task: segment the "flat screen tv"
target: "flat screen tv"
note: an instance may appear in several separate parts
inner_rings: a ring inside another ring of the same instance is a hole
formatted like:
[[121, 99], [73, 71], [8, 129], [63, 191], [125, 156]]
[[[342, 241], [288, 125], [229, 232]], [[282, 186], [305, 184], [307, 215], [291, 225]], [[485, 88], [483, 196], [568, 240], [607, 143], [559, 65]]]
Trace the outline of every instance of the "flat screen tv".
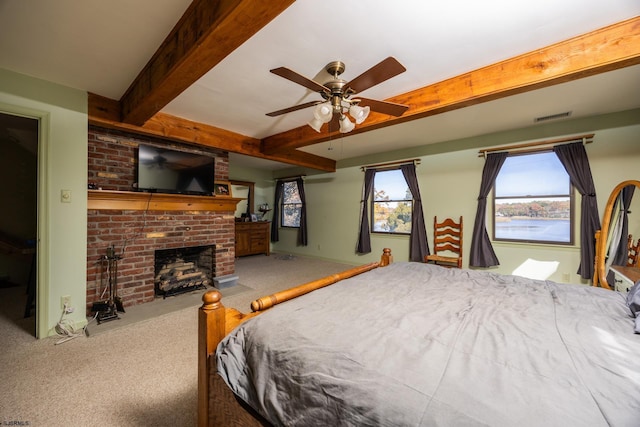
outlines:
[[140, 144], [138, 152], [138, 191], [202, 195], [212, 195], [214, 190], [214, 173], [215, 161], [214, 157], [148, 145]]

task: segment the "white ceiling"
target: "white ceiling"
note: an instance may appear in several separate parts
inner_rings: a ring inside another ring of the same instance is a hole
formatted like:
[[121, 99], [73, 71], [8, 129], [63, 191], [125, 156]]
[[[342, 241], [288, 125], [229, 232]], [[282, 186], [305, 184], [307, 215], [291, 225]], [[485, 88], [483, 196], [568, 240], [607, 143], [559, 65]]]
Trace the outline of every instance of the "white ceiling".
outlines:
[[[408, 71], [363, 92], [367, 98], [385, 99], [640, 15], [639, 0], [520, 0], [453, 0], [443, 1], [405, 0], [393, 3], [386, 0], [299, 0], [161, 110], [166, 113], [260, 139], [304, 125], [311, 118], [312, 108], [273, 118], [264, 113], [319, 99], [319, 95], [268, 71], [281, 65], [324, 84], [324, 65], [337, 59], [346, 63], [343, 79], [350, 80], [390, 55], [405, 66]], [[187, 8], [189, 0], [0, 0], [0, 67], [119, 100]], [[434, 116], [307, 147], [303, 151], [338, 160], [368, 154], [533, 125], [533, 118], [568, 111], [576, 118], [640, 107], [640, 66], [635, 66]], [[272, 168], [290, 167], [285, 164], [267, 161], [249, 161], [246, 156], [232, 155], [232, 161]]]

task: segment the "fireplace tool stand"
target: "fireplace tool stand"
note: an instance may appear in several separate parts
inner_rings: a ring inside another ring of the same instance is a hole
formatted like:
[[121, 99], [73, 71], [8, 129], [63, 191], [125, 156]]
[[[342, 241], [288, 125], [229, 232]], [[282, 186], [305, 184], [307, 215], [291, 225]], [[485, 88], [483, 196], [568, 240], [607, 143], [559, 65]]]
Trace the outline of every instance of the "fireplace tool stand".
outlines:
[[108, 288], [109, 296], [107, 300], [100, 302], [93, 303], [93, 311], [97, 312], [96, 317], [98, 324], [112, 320], [119, 319], [118, 312], [125, 312], [122, 300], [117, 293], [117, 276], [118, 262], [122, 256], [116, 255], [113, 246], [107, 249], [107, 254], [100, 259], [101, 267], [101, 285], [102, 289]]

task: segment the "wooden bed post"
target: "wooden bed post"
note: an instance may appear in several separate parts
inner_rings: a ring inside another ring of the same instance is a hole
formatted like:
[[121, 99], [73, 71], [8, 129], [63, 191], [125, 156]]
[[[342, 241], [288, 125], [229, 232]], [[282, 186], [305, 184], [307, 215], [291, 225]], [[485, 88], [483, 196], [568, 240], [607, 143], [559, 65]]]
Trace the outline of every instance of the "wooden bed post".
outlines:
[[[331, 285], [340, 281], [379, 267], [383, 266], [382, 262], [376, 262], [352, 268], [343, 272], [327, 276], [320, 279], [263, 297], [253, 301], [251, 305], [253, 312], [259, 312], [270, 308], [278, 304], [295, 298], [318, 289]], [[389, 262], [388, 256], [384, 262]]]
[[198, 426], [203, 427], [208, 426], [209, 408], [209, 394], [210, 396], [209, 383], [210, 367], [209, 356], [214, 353], [217, 345], [225, 336], [225, 309], [221, 303], [221, 294], [216, 290], [207, 291], [202, 297], [203, 304], [199, 309], [198, 320]]
[[380, 268], [381, 267], [385, 267], [389, 265], [393, 262], [393, 257], [391, 254], [391, 249], [389, 248], [384, 248], [383, 250], [383, 254], [381, 255], [381, 259], [379, 263]]

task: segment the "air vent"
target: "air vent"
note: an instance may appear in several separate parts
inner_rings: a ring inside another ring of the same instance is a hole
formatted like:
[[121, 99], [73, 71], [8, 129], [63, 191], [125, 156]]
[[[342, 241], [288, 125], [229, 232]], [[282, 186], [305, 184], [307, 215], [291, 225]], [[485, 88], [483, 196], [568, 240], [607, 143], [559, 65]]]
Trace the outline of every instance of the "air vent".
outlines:
[[570, 111], [566, 112], [560, 113], [535, 118], [534, 121], [536, 123], [545, 121], [552, 120], [569, 117], [573, 113]]

